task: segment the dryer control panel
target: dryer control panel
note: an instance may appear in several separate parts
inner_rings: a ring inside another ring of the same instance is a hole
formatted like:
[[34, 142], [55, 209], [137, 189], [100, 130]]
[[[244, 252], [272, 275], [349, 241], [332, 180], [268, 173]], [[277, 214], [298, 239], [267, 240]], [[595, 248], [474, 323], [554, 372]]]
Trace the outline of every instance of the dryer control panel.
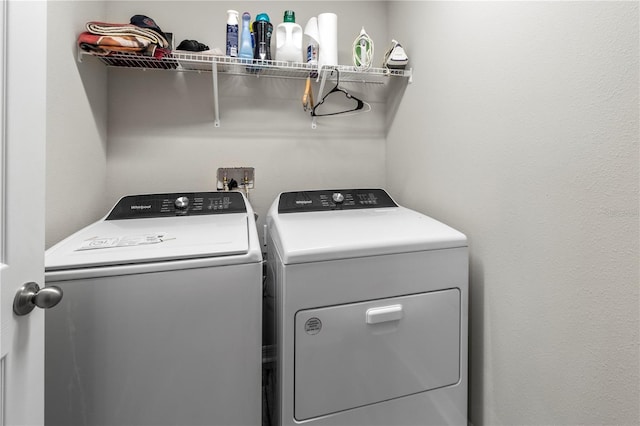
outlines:
[[106, 220], [184, 216], [235, 213], [243, 213], [247, 212], [246, 204], [241, 193], [235, 192], [193, 192], [191, 193], [169, 193], [125, 196], [120, 200], [107, 216]]
[[279, 198], [278, 213], [306, 212], [321, 211], [346, 210], [393, 207], [399, 207], [383, 189], [337, 189], [335, 190], [321, 190], [290, 192], [282, 193]]

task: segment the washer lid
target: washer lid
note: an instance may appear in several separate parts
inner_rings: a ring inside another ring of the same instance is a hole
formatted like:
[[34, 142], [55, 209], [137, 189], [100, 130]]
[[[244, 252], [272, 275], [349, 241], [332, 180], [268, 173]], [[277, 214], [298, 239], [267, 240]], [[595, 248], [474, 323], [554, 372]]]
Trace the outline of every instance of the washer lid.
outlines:
[[464, 234], [434, 219], [404, 207], [391, 207], [376, 209], [320, 211], [315, 212], [278, 214], [272, 209], [267, 219], [274, 242], [285, 264], [291, 264], [359, 257], [461, 247], [467, 247], [467, 241]]
[[45, 256], [45, 267], [47, 271], [156, 262], [199, 258], [244, 255], [249, 254], [249, 226], [255, 226], [253, 220], [249, 218], [248, 213], [229, 213], [220, 215], [204, 215], [116, 220], [100, 221], [81, 230], [47, 250]]

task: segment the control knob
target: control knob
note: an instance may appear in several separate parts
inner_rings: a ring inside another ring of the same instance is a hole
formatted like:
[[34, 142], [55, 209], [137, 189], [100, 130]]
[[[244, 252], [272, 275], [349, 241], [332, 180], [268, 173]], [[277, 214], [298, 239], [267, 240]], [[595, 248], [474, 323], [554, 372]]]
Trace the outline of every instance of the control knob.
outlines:
[[341, 193], [337, 192], [332, 194], [332, 200], [337, 204], [342, 204], [344, 201], [344, 195]]
[[184, 210], [188, 207], [189, 203], [189, 198], [184, 196], [181, 196], [176, 199], [174, 203], [176, 209], [180, 210]]

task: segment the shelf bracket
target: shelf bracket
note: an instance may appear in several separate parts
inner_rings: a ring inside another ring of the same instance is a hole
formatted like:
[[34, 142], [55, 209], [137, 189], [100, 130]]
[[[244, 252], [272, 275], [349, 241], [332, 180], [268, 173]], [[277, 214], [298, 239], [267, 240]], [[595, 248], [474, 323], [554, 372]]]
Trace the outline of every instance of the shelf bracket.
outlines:
[[216, 128], [220, 127], [219, 104], [218, 76], [217, 67], [217, 61], [212, 61], [212, 71], [213, 93], [214, 119], [214, 125]]

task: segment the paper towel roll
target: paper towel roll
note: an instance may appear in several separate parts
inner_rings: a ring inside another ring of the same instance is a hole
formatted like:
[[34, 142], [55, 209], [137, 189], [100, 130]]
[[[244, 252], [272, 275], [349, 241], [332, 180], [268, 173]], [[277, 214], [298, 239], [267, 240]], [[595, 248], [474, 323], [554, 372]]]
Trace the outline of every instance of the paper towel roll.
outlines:
[[325, 65], [338, 65], [338, 56], [337, 15], [334, 13], [320, 13], [318, 17], [319, 46], [318, 63], [319, 68]]

